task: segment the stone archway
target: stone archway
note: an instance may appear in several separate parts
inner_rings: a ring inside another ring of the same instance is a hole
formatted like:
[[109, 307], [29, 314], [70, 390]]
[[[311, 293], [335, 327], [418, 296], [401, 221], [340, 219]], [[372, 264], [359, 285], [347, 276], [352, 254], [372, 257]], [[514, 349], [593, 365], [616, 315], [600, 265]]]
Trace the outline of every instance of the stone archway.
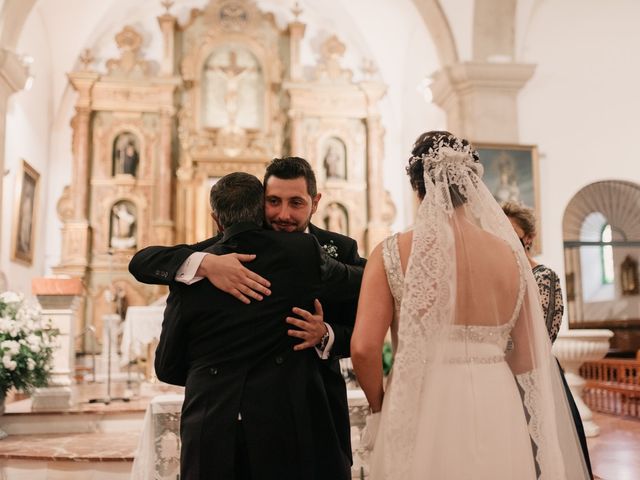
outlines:
[[[563, 233], [567, 299], [569, 319], [572, 324], [605, 320], [620, 317], [619, 319], [632, 318], [636, 308], [640, 308], [640, 299], [636, 296], [624, 296], [620, 282], [622, 266], [627, 255], [637, 258], [640, 246], [640, 185], [628, 181], [618, 180], [607, 180], [589, 184], [576, 193], [566, 207], [563, 218]], [[598, 280], [603, 275], [595, 268], [600, 266], [601, 261], [599, 256], [604, 248], [611, 248], [611, 269], [614, 275], [610, 281]], [[603, 240], [601, 228], [608, 224], [613, 232], [610, 240]], [[598, 288], [603, 292], [605, 288], [611, 290], [607, 296], [598, 295]], [[595, 274], [595, 281], [590, 280]]]
[[459, 61], [455, 40], [448, 21], [439, 0], [413, 0], [415, 6], [421, 15], [428, 31], [431, 35], [435, 45], [441, 65], [443, 66], [455, 64]]

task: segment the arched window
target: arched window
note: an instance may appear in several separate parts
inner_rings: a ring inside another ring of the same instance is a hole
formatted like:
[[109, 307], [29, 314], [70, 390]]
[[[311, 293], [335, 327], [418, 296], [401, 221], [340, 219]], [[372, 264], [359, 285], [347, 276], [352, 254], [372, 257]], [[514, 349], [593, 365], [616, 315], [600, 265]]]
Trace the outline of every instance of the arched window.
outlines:
[[582, 244], [579, 248], [580, 252], [582, 295], [584, 302], [596, 302], [609, 301], [615, 299], [615, 274], [613, 248], [612, 242], [615, 228], [607, 218], [600, 212], [593, 212], [584, 219], [579, 237]]
[[613, 248], [611, 244], [612, 240], [612, 229], [611, 225], [607, 223], [602, 228], [600, 241], [604, 244], [600, 246], [600, 255], [602, 270], [602, 285], [614, 284], [614, 271]]

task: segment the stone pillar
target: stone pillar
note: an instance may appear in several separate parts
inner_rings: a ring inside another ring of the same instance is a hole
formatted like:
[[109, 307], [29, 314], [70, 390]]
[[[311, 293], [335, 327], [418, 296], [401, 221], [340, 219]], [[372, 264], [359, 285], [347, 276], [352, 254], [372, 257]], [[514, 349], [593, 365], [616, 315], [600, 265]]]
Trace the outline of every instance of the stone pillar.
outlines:
[[70, 196], [73, 200], [73, 211], [70, 220], [64, 223], [62, 231], [63, 245], [61, 264], [55, 271], [83, 277], [88, 263], [88, 257], [90, 236], [88, 215], [89, 203], [89, 175], [91, 134], [91, 89], [99, 77], [95, 72], [81, 71], [69, 75], [70, 82], [79, 94], [75, 109], [76, 113], [71, 122], [73, 133], [72, 148], [73, 154], [71, 192]]
[[78, 301], [83, 291], [83, 287], [80, 279], [34, 278], [32, 282], [32, 293], [36, 295], [41, 306], [43, 320], [50, 320], [54, 328], [60, 331], [56, 340], [57, 344], [54, 356], [49, 387], [37, 389], [33, 396], [32, 410], [56, 410], [69, 408], [73, 405], [70, 386], [73, 382], [73, 376], [75, 368], [75, 351], [74, 347], [75, 333], [75, 318]]
[[517, 143], [519, 137], [517, 95], [534, 73], [535, 65], [527, 64], [503, 63], [464, 62], [445, 67], [433, 75], [433, 82], [430, 86], [435, 103], [447, 112], [448, 129], [457, 135], [476, 142]]
[[579, 368], [584, 362], [601, 360], [606, 354], [609, 348], [609, 342], [614, 333], [609, 330], [585, 329], [576, 329], [574, 330], [560, 331], [556, 341], [553, 346], [553, 353], [558, 359], [565, 371], [565, 377], [574, 399], [582, 420], [586, 437], [593, 437], [599, 435], [600, 428], [593, 420], [592, 412], [582, 399], [583, 390], [586, 382], [579, 374]]
[[289, 110], [290, 126], [290, 156], [296, 156], [303, 157], [305, 156], [302, 133], [303, 125], [303, 117], [300, 112], [293, 110]]
[[174, 75], [175, 63], [175, 33], [177, 18], [167, 12], [158, 18], [158, 22], [163, 36], [163, 44], [164, 46], [160, 69], [160, 74], [163, 76], [170, 76]]
[[384, 159], [384, 132], [377, 107], [381, 99], [386, 93], [386, 85], [373, 81], [362, 81], [357, 85], [363, 93], [366, 101], [367, 115], [364, 121], [366, 129], [367, 141], [366, 157], [367, 193], [367, 232], [364, 250], [368, 253], [382, 240], [390, 234], [389, 225], [384, 221], [385, 213], [386, 192], [384, 188], [382, 167]]
[[381, 241], [389, 234], [389, 227], [383, 220], [383, 213], [385, 197], [385, 192], [383, 182], [382, 165], [384, 153], [382, 140], [384, 136], [384, 131], [380, 120], [380, 116], [368, 116], [366, 120], [367, 140], [367, 202], [368, 218], [367, 235], [365, 249], [368, 253]]
[[[28, 69], [22, 62], [19, 56], [14, 52], [4, 49], [0, 49], [0, 212], [2, 212], [2, 202], [3, 194], [2, 190], [5, 167], [4, 163], [5, 149], [6, 119], [7, 103], [10, 96], [24, 87], [29, 74]], [[8, 225], [7, 221], [0, 223], [0, 237], [1, 235], [1, 229], [3, 225]]]
[[300, 58], [300, 45], [305, 33], [306, 25], [296, 20], [288, 24], [289, 38], [289, 77], [291, 81], [300, 81], [304, 79], [303, 72], [303, 67]]
[[155, 219], [153, 223], [156, 237], [155, 241], [160, 244], [169, 244], [173, 243], [173, 222], [171, 218], [172, 186], [172, 140], [173, 118], [172, 112], [166, 110], [161, 112], [160, 119], [160, 149], [155, 207]]

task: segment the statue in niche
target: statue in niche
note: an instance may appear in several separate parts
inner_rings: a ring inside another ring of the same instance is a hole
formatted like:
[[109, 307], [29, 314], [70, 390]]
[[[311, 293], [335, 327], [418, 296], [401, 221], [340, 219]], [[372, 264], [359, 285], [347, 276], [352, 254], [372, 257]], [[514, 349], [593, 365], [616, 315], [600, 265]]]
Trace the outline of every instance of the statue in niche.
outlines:
[[244, 129], [259, 129], [261, 125], [261, 120], [263, 105], [263, 98], [261, 86], [261, 73], [258, 63], [253, 55], [246, 50], [238, 47], [223, 47], [211, 55], [205, 65], [204, 70], [203, 113], [205, 126], [213, 128], [227, 128], [231, 130]]
[[330, 231], [343, 234], [348, 236], [348, 221], [346, 209], [340, 204], [334, 202], [329, 204], [325, 210], [324, 219], [325, 228]]
[[136, 247], [136, 216], [135, 207], [129, 202], [122, 201], [115, 204], [111, 209], [110, 234], [110, 247], [116, 249], [132, 249]]
[[133, 134], [129, 132], [124, 132], [117, 136], [113, 143], [112, 166], [112, 175], [126, 174], [136, 177], [139, 161], [139, 143], [137, 137]]
[[343, 142], [339, 138], [332, 137], [326, 142], [324, 150], [323, 161], [323, 165], [325, 172], [325, 177], [328, 179], [346, 179], [346, 149]]
[[627, 255], [621, 266], [621, 287], [623, 295], [635, 295], [640, 293], [640, 288], [638, 274], [638, 262], [629, 255]]

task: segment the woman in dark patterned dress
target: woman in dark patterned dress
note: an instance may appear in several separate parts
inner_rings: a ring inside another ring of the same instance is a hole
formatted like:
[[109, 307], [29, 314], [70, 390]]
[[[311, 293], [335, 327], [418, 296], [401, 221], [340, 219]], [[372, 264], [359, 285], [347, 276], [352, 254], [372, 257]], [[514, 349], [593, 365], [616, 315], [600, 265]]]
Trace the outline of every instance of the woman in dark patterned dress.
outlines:
[[[504, 212], [511, 222], [524, 248], [539, 289], [541, 303], [549, 336], [552, 343], [556, 340], [561, 324], [564, 309], [561, 285], [557, 274], [547, 266], [537, 263], [531, 256], [531, 247], [536, 235], [536, 220], [533, 210], [515, 202], [507, 202], [501, 205]], [[583, 424], [571, 393], [564, 376], [562, 369], [562, 379], [583, 452], [586, 464], [590, 474], [593, 477]]]

